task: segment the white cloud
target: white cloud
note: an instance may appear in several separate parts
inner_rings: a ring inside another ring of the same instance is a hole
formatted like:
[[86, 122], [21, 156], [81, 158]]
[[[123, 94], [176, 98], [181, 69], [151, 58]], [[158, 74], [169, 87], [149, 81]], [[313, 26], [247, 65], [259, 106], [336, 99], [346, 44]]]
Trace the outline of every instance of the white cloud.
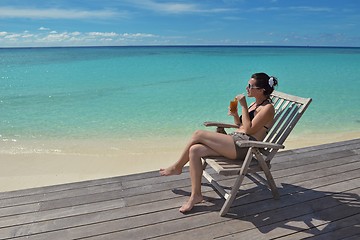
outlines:
[[111, 37], [118, 36], [118, 34], [113, 32], [89, 32], [88, 35], [91, 36], [96, 36], [107, 37]]
[[298, 6], [296, 7], [290, 7], [290, 10], [295, 10], [309, 12], [330, 12], [333, 10], [330, 8], [322, 7], [318, 7], [302, 6]]
[[24, 38], [29, 38], [34, 37], [34, 34], [25, 34], [20, 37]]
[[281, 10], [280, 8], [276, 7], [257, 7], [259, 8], [255, 8], [247, 10], [249, 12], [265, 12], [276, 11]]
[[187, 3], [165, 2], [157, 2], [153, 0], [132, 0], [131, 3], [140, 8], [141, 8], [157, 12], [160, 12], [170, 14], [176, 14], [197, 13], [217, 13], [221, 12], [234, 11], [234, 9], [224, 8], [207, 8], [203, 6], [197, 5], [199, 4]]
[[157, 36], [153, 34], [139, 33], [134, 33], [136, 34], [130, 33], [125, 33], [121, 35], [126, 38], [146, 38], [151, 37], [155, 37]]
[[[78, 10], [58, 9], [54, 8], [46, 9], [24, 8], [0, 7], [0, 18], [21, 18], [44, 19], [71, 19], [104, 18], [109, 18], [121, 15], [116, 12], [109, 10], [88, 11], [84, 10]], [[125, 13], [122, 14], [125, 16]]]
[[41, 27], [37, 30], [44, 31], [50, 30], [50, 28]]
[[301, 6], [297, 6], [295, 7], [282, 8], [278, 7], [263, 7], [253, 8], [246, 11], [251, 12], [262, 12], [279, 11], [288, 11], [307, 12], [330, 12], [334, 11], [330, 8], [324, 7], [319, 7]]
[[134, 0], [130, 2], [138, 7], [143, 8], [150, 10], [159, 12], [174, 13], [192, 12], [197, 9], [197, 8], [195, 4], [177, 3], [158, 3], [152, 0]]
[[41, 39], [38, 39], [45, 42], [61, 42], [66, 40], [70, 38], [70, 37], [67, 32], [63, 32], [63, 33], [50, 34], [46, 36]]
[[3, 38], [8, 39], [14, 40], [17, 39], [19, 37], [21, 37], [21, 34], [17, 34], [14, 33], [10, 34], [5, 35], [5, 37]]
[[81, 32], [77, 31], [71, 32], [58, 32], [54, 30], [50, 32], [46, 31], [40, 31], [33, 32], [25, 31], [20, 33], [8, 32], [0, 32], [0, 47], [29, 46], [93, 46], [105, 46], [110, 44], [113, 45], [156, 44], [166, 43], [167, 39], [164, 37], [149, 33], [127, 33], [105, 32]]
[[69, 33], [73, 36], [78, 36], [82, 34], [79, 32], [71, 32], [73, 33]]

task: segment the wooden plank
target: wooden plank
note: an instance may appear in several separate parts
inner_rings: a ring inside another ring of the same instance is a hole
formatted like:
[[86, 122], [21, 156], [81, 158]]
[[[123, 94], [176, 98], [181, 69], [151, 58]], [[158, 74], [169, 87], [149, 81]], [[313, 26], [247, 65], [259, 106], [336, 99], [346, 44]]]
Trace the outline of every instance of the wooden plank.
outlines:
[[356, 235], [343, 238], [340, 240], [359, 240], [360, 236], [360, 233], [358, 232], [356, 232]]
[[[262, 227], [255, 228], [235, 234], [225, 236], [217, 239], [235, 239], [253, 237], [255, 238], [260, 237], [264, 237], [265, 232], [266, 238], [271, 239], [278, 238], [282, 236], [287, 236], [293, 233], [298, 232], [297, 236], [288, 239], [303, 239], [307, 237], [310, 237], [321, 231], [322, 227], [326, 228], [325, 227], [333, 222], [335, 222], [339, 219], [347, 218], [351, 217], [355, 214], [360, 214], [360, 208], [351, 208], [345, 205], [339, 205], [331, 208], [318, 211], [314, 213], [307, 214], [293, 219], [289, 219]], [[358, 218], [355, 218], [354, 221], [358, 220]]]
[[[52, 193], [58, 194], [60, 192], [68, 192], [73, 190], [77, 191], [90, 188], [92, 192], [97, 188], [101, 189], [105, 186], [109, 186], [119, 184], [123, 186], [123, 188], [127, 188], [127, 185], [134, 181], [139, 181], [139, 180], [144, 182], [150, 179], [154, 179], [159, 177], [159, 173], [160, 172], [156, 171], [149, 172], [143, 173], [124, 176], [101, 179], [72, 183], [50, 186], [21, 190], [6, 192], [0, 192], [0, 200], [16, 198], [19, 199], [23, 196], [23, 199], [29, 199], [33, 196], [37, 195], [44, 196], [48, 196]], [[180, 175], [178, 176], [174, 176], [171, 178], [163, 178], [161, 182], [173, 181], [174, 178], [184, 179], [187, 177]], [[188, 167], [183, 168], [183, 173], [188, 173]], [[0, 208], [2, 205], [0, 203]]]
[[[355, 155], [342, 158], [336, 158], [328, 161], [318, 162], [315, 163], [302, 166], [297, 166], [293, 168], [292, 167], [292, 171], [288, 171], [291, 169], [283, 169], [275, 171], [272, 171], [273, 175], [276, 177], [294, 174], [309, 171], [313, 171], [314, 172], [321, 169], [339, 167], [343, 165], [359, 162], [359, 160], [358, 156]], [[344, 162], [340, 162], [343, 158]]]
[[210, 158], [211, 159], [207, 160], [209, 165], [210, 166], [217, 172], [220, 174], [225, 175], [233, 175], [238, 173], [241, 167], [241, 163], [237, 161], [229, 160], [228, 160], [224, 158], [220, 158], [214, 159], [214, 160]]
[[[251, 211], [253, 211], [260, 208], [255, 206], [260, 203], [258, 202], [256, 203], [252, 203], [255, 207], [253, 208], [252, 208], [247, 205], [248, 206], [244, 206], [243, 207], [244, 203], [242, 203], [241, 207], [243, 211], [249, 211], [250, 209], [254, 209]], [[149, 225], [151, 223], [153, 224], [156, 220], [155, 216], [149, 216], [149, 218], [145, 218], [147, 217], [144, 215], [140, 215], [140, 217], [145, 219], [145, 224], [147, 219]], [[166, 215], [170, 214], [172, 212], [177, 213], [176, 209], [169, 209], [169, 211], [163, 213], [162, 215]], [[277, 206], [277, 201], [269, 201], [269, 203], [267, 204], [262, 204], [265, 206], [270, 206], [272, 202], [273, 204], [273, 206]], [[119, 226], [120, 220], [114, 225], [115, 228], [119, 230], [121, 223]], [[96, 229], [94, 230], [99, 231], [102, 229], [97, 229], [95, 225], [91, 224], [91, 229]], [[127, 217], [122, 220], [124, 221], [131, 222], [131, 217]], [[90, 231], [90, 232], [92, 231], [88, 229], [88, 230], [81, 228], [80, 227], [81, 231], [79, 232], [86, 232], [86, 233]], [[350, 185], [346, 182], [343, 182], [342, 186], [338, 187], [340, 188]], [[213, 212], [215, 217], [215, 219], [222, 219], [218, 217], [217, 212]], [[249, 198], [249, 202], [253, 202], [254, 199], [250, 196]], [[298, 193], [301, 198], [302, 195], [302, 197], [306, 196], [301, 192], [299, 193]], [[207, 222], [208, 220], [208, 216], [203, 217], [205, 218], [204, 221]], [[292, 195], [288, 195], [293, 199], [297, 196]], [[119, 212], [116, 215], [119, 217], [123, 213]], [[136, 222], [134, 223], [133, 221], [132, 226], [133, 227], [137, 226], [136, 225]], [[56, 221], [56, 226], [59, 226], [59, 221]], [[260, 209], [260, 212], [264, 212], [264, 209]], [[78, 223], [79, 218], [74, 222]], [[108, 212], [104, 215], [106, 216], [110, 213]], [[36, 234], [37, 238], [42, 239], [37, 235]], [[213, 211], [215, 209], [210, 209], [210, 211]], [[184, 216], [180, 214], [179, 214], [180, 217]], [[319, 194], [320, 197], [323, 194]], [[193, 218], [190, 220], [193, 221]], [[217, 206], [218, 208], [221, 206]], [[133, 217], [137, 217], [139, 216], [135, 216]], [[163, 218], [160, 220], [164, 220]], [[99, 228], [102, 228], [102, 224], [101, 227]], [[158, 211], [155, 212], [158, 213]], [[194, 216], [192, 215], [191, 215], [192, 217]]]
[[[329, 205], [329, 203], [336, 204], [338, 206], [342, 206], [336, 199], [332, 199], [330, 195], [326, 194], [325, 198], [317, 199], [310, 201], [306, 202], [306, 197], [300, 204], [295, 204], [286, 209], [281, 209], [275, 212], [268, 213], [265, 211], [259, 213], [258, 215], [242, 218], [244, 221], [248, 221], [252, 222], [255, 227], [247, 229], [242, 229], [236, 228], [236, 224], [240, 224], [236, 221], [233, 221], [226, 224], [229, 228], [228, 231], [232, 231], [227, 234], [223, 235], [223, 237], [229, 237], [229, 235], [233, 235], [234, 239], [238, 239], [235, 237], [240, 237], [246, 239], [251, 236], [255, 237], [256, 240], [258, 236], [261, 240], [261, 235], [259, 231], [262, 233], [266, 232], [267, 233], [277, 229], [280, 230], [278, 233], [283, 233], [285, 229], [278, 229], [285, 226], [292, 225], [287, 223], [290, 222], [295, 221], [294, 219], [306, 219], [318, 216], [317, 212], [321, 211], [325, 209], [325, 211], [329, 210], [333, 211], [335, 205]], [[347, 192], [350, 194], [358, 194], [360, 189], [356, 189], [356, 191]], [[352, 213], [355, 209], [347, 207], [348, 213]], [[266, 238], [269, 239], [273, 237], [279, 237], [266, 234]], [[316, 194], [325, 195], [325, 194], [320, 192], [316, 192]], [[258, 219], [259, 222], [250, 219]], [[237, 230], [230, 230], [232, 229], [237, 229], [238, 233], [234, 232]], [[294, 199], [296, 203], [298, 199]], [[282, 222], [281, 218], [285, 219]], [[291, 232], [291, 229], [286, 230]], [[304, 229], [298, 229], [299, 231]], [[311, 195], [312, 190], [310, 190]], [[301, 222], [305, 222], [300, 220], [299, 220]], [[247, 233], [245, 232], [250, 231]]]
[[302, 148], [292, 149], [291, 152], [294, 153], [299, 153], [315, 151], [327, 151], [331, 150], [334, 152], [344, 150], [349, 150], [353, 149], [354, 146], [358, 146], [360, 143], [360, 138], [356, 138], [358, 139], [354, 139], [346, 141], [335, 142], [306, 147]]
[[[288, 197], [293, 198], [288, 205], [283, 204], [283, 208], [273, 209], [257, 213], [255, 212], [247, 214], [247, 216], [241, 218], [241, 220], [229, 218], [222, 222], [215, 224], [211, 224], [197, 228], [195, 228], [182, 232], [171, 235], [171, 239], [184, 239], [189, 238], [192, 236], [199, 236], [200, 239], [208, 237], [215, 238], [230, 236], [233, 234], [237, 234], [239, 238], [237, 239], [253, 239], [251, 237], [245, 238], [241, 233], [245, 231], [255, 229], [273, 224], [274, 228], [277, 228], [285, 224], [280, 225], [276, 224], [283, 221], [291, 221], [292, 219], [299, 218], [306, 216], [309, 214], [313, 214], [324, 209], [329, 209], [344, 204], [348, 204], [347, 202], [339, 203], [332, 195], [328, 195], [318, 198], [310, 199], [300, 194]], [[360, 189], [348, 191], [343, 193], [345, 194], [360, 193]], [[155, 238], [158, 239], [164, 239], [170, 236], [165, 235]], [[295, 201], [293, 199], [300, 196], [300, 202]], [[257, 235], [253, 237], [257, 238], [260, 236]], [[289, 238], [292, 239], [299, 239], [297, 238]], [[296, 202], [292, 203], [292, 201]]]
[[[84, 196], [70, 197], [63, 199], [45, 200], [41, 202], [41, 209], [39, 203], [36, 202], [27, 209], [26, 206], [17, 206], [0, 209], [0, 216], [13, 215], [17, 215], [21, 213], [27, 213], [23, 211], [31, 212], [42, 211], [66, 207], [100, 202], [102, 201], [106, 201], [132, 197], [130, 203], [137, 202], [138, 204], [142, 203], [135, 200], [137, 197], [137, 190], [134, 194], [132, 188], [123, 192], [114, 191], [104, 192], [97, 194], [91, 194]], [[276, 181], [282, 182], [293, 183], [305, 180], [315, 179], [319, 175], [323, 175], [324, 171], [329, 175], [338, 173], [342, 171], [348, 171], [349, 169], [353, 170], [359, 168], [359, 164], [355, 162], [354, 164], [330, 167], [324, 170], [313, 167], [313, 172], [303, 173], [304, 168], [296, 169], [297, 168], [289, 169], [292, 175], [286, 174], [282, 177], [281, 173], [273, 176], [276, 176]], [[174, 188], [185, 188], [189, 189], [190, 185], [188, 180], [181, 182], [177, 181], [170, 185], [162, 186], [161, 191], [160, 192], [154, 191], [150, 191], [153, 197], [161, 197], [164, 191], [168, 193]], [[146, 197], [147, 192], [145, 191], [140, 194], [147, 201], [159, 201], [161, 198], [150, 199]], [[227, 184], [227, 182], [231, 183], [232, 179], [220, 181], [221, 184]], [[248, 182], [246, 183], [251, 185], [248, 187], [254, 187], [254, 183]], [[209, 187], [208, 190], [204, 189], [204, 192], [213, 190]], [[169, 198], [167, 193], [163, 198]]]
[[[218, 173], [222, 175], [228, 176], [238, 174], [241, 168], [243, 161], [236, 161], [225, 158], [218, 157], [217, 159], [207, 158], [206, 160], [209, 165]], [[284, 164], [274, 164], [276, 168], [272, 167], [271, 172], [276, 171], [277, 167], [282, 167], [286, 164], [288, 168], [292, 168], [299, 165], [304, 166], [310, 163], [311, 164], [326, 160], [326, 163], [332, 164], [327, 160], [332, 159], [336, 156], [338, 158], [346, 156], [352, 156], [357, 155], [352, 151], [342, 151], [335, 153], [328, 154], [323, 154], [318, 157], [314, 160], [314, 156], [305, 158], [301, 158], [300, 160], [296, 161], [289, 161]], [[258, 162], [254, 159], [249, 166], [258, 166]]]
[[[343, 165], [339, 167], [332, 167], [325, 169], [320, 169], [316, 171], [312, 172], [304, 173], [300, 170], [297, 175], [287, 176], [276, 179], [280, 182], [293, 183], [299, 182], [305, 180], [310, 180], [315, 178], [319, 175], [323, 175], [325, 171], [325, 173], [331, 176], [337, 173], [344, 171], [350, 176], [353, 175], [346, 171], [350, 170], [348, 169], [355, 170], [359, 168], [359, 163], [355, 162], [354, 164], [350, 164]], [[41, 209], [42, 211], [60, 208], [79, 205], [84, 204], [88, 204], [101, 202], [97, 200], [96, 195], [92, 195], [86, 196], [80, 196], [77, 201], [70, 198], [62, 203], [61, 199], [57, 200], [49, 201], [45, 201], [41, 203]], [[146, 197], [146, 192], [143, 192], [138, 198], [136, 194], [130, 194], [116, 195], [121, 193], [114, 192], [105, 193], [99, 194], [100, 198], [103, 194], [104, 196], [103, 200], [111, 201], [112, 200], [121, 199], [124, 197], [128, 198], [133, 196], [129, 201], [125, 201], [131, 203], [142, 198], [146, 201], [160, 201], [161, 199], [162, 192], [151, 192], [152, 195], [160, 198], [150, 199]], [[188, 180], [183, 186], [176, 181], [172, 187], [180, 189], [184, 187], [188, 189], [190, 188]], [[232, 179], [220, 181], [221, 184], [227, 184], [227, 182], [231, 183]], [[164, 187], [162, 191], [169, 193], [172, 188]], [[212, 191], [211, 187], [207, 189], [203, 187], [205, 192]], [[9, 212], [0, 212], [1, 214], [9, 215]], [[292, 174], [294, 174], [296, 169], [291, 169]], [[250, 183], [249, 188], [256, 186]], [[17, 214], [22, 213], [12, 210]], [[169, 198], [168, 194], [163, 198]], [[35, 203], [35, 209], [39, 204]], [[138, 204], [142, 204], [139, 201]], [[354, 173], [356, 174], [356, 170]]]
[[175, 211], [177, 210], [172, 210]]
[[[2, 207], [19, 205], [37, 202], [42, 202], [50, 200], [54, 200], [64, 198], [68, 198], [80, 196], [86, 196], [90, 195], [116, 191], [117, 193], [126, 194], [123, 196], [127, 196], [130, 194], [137, 194], [138, 192], [142, 192], [159, 191], [165, 188], [170, 188], [177, 183], [183, 181], [187, 183], [188, 177], [185, 173], [181, 177], [165, 178], [160, 179], [158, 172], [156, 178], [150, 178], [142, 180], [143, 184], [139, 186], [129, 186], [131, 187], [123, 186], [127, 183], [119, 182], [115, 182], [110, 184], [93, 186], [81, 188], [77, 188], [64, 191], [51, 192], [43, 194], [39, 194], [28, 196], [24, 196], [13, 198], [9, 198], [0, 200], [0, 206]], [[175, 179], [181, 179], [178, 181]]]
[[283, 116], [279, 120], [277, 125], [278, 127], [277, 132], [271, 140], [271, 142], [280, 144], [284, 144], [283, 143], [293, 129], [301, 115], [299, 115], [299, 111], [298, 113], [299, 107], [295, 104], [291, 104]]
[[[212, 211], [206, 214], [191, 215], [191, 219], [188, 219], [190, 216], [169, 221], [165, 221], [158, 223], [160, 224], [152, 225], [150, 224], [145, 226], [129, 229], [126, 231], [117, 231], [116, 229], [112, 229], [108, 232], [90, 239], [135, 239], [152, 238], [160, 236], [166, 236], [170, 234], [172, 239], [174, 233], [183, 233], [192, 229], [196, 229], [200, 227], [212, 225], [210, 226], [216, 230], [220, 231], [222, 230], [215, 225], [213, 225], [219, 223], [219, 219], [222, 223], [224, 218], [219, 218], [216, 212]], [[251, 227], [251, 229], [254, 229], [254, 224], [249, 221], [241, 221], [241, 225], [237, 220], [233, 220], [237, 226], [235, 229], [244, 226]], [[291, 202], [295, 201], [302, 202], [297, 199], [304, 195], [302, 193], [298, 193], [298, 196], [289, 196], [292, 198]], [[254, 207], [247, 206], [243, 206], [244, 211], [248, 209], [252, 211], [256, 210], [256, 203], [253, 203]], [[207, 235], [203, 236], [199, 235], [195, 235], [201, 239], [209, 237], [214, 237], [214, 235]], [[235, 240], [243, 237], [239, 234]], [[300, 215], [303, 209], [299, 209]], [[259, 214], [263, 212], [263, 210], [256, 213]], [[345, 187], [345, 183], [341, 186], [341, 187]], [[319, 194], [324, 196], [323, 192]], [[349, 209], [346, 213], [351, 212]], [[323, 207], [319, 204], [319, 208]], [[264, 203], [263, 206], [268, 205]], [[267, 203], [271, 203], [268, 200]], [[345, 210], [342, 207], [341, 210]], [[246, 222], [250, 224], [246, 225]], [[244, 239], [249, 239], [245, 237]], [[343, 213], [346, 211], [342, 211]], [[276, 215], [275, 213], [272, 215]]]
[[295, 159], [299, 159], [299, 157], [307, 158], [308, 157], [314, 157], [327, 153], [325, 154], [333, 153], [341, 151], [349, 150], [351, 151], [355, 149], [359, 149], [360, 143], [360, 142], [358, 143], [342, 145], [337, 147], [328, 147], [324, 146], [323, 148], [319, 149], [318, 148], [311, 150], [311, 148], [306, 151], [290, 150], [288, 150], [290, 154], [281, 154], [284, 152], [279, 152], [272, 162], [273, 163], [285, 162], [295, 158]]
[[360, 222], [360, 214], [354, 214], [354, 215], [337, 220], [326, 223], [322, 225], [315, 226], [305, 231], [299, 232], [293, 234], [278, 238], [276, 239], [283, 240], [303, 239], [310, 236], [312, 240], [317, 240], [340, 239], [346, 239], [356, 237], [357, 240], [360, 239], [360, 226], [358, 225]]
[[[107, 193], [104, 192], [96, 195], [92, 194], [76, 197], [60, 199], [59, 201], [55, 200], [51, 201], [52, 200], [45, 201], [38, 203], [34, 203], [35, 207], [39, 204], [39, 211], [30, 212], [26, 215], [36, 214], [38, 217], [41, 212], [45, 212], [48, 210], [54, 210], [59, 209], [61, 215], [63, 215], [61, 208], [72, 207], [74, 211], [70, 213], [76, 212], [75, 208], [80, 208], [82, 213], [85, 210], [87, 205], [93, 205], [94, 211], [97, 206], [101, 207], [101, 204], [106, 204], [114, 202], [116, 209], [116, 201], [119, 201], [120, 204], [122, 200], [127, 205], [125, 198], [130, 196], [143, 195], [146, 193], [150, 193], [162, 191], [169, 191], [175, 187], [179, 187], [183, 186], [177, 182], [173, 182], [172, 184], [150, 185], [145, 186], [142, 188], [132, 188], [125, 191], [111, 191]], [[188, 187], [189, 181], [187, 180], [183, 185]], [[18, 212], [15, 213], [10, 216], [17, 217]], [[2, 224], [2, 220], [5, 218], [0, 218], [0, 227]], [[91, 209], [87, 209], [91, 211]], [[101, 196], [104, 195], [104, 197]]]
[[276, 138], [276, 137], [281, 131], [281, 127], [287, 118], [291, 111], [291, 106], [293, 105], [289, 102], [286, 102], [285, 104], [281, 106], [281, 107], [276, 113], [274, 120], [274, 124], [271, 128], [268, 135], [270, 136], [266, 136], [265, 139], [266, 142], [277, 143]]
[[[320, 162], [327, 161], [334, 159], [340, 159], [346, 157], [352, 156], [356, 156], [358, 154], [356, 154], [351, 150], [345, 150], [343, 151], [334, 152], [328, 153], [323, 153], [314, 157], [315, 156], [307, 157], [295, 158], [291, 160], [279, 162], [275, 162], [275, 160], [271, 165], [271, 171], [274, 171], [287, 169], [299, 166], [311, 165], [312, 164]], [[331, 166], [331, 164], [328, 165]]]
[[146, 178], [151, 177], [158, 175], [158, 171], [153, 171], [151, 172], [141, 173], [123, 176], [100, 179], [84, 181], [71, 183], [63, 184], [48, 186], [18, 190], [14, 191], [0, 192], [0, 199], [13, 198], [15, 197], [28, 196], [36, 194], [42, 194], [52, 192], [72, 190], [70, 189], [76, 189], [95, 186], [104, 185], [121, 182], [125, 181], [129, 181]]
[[[262, 187], [248, 181], [239, 195], [230, 211], [228, 218], [219, 218], [218, 213], [222, 201], [211, 188], [204, 186], [204, 194], [209, 197], [210, 201], [196, 207], [191, 214], [185, 215], [178, 213], [177, 209], [183, 202], [190, 190], [188, 174], [166, 178], [160, 178], [157, 171], [147, 175], [154, 182], [153, 186], [141, 188], [141, 184], [148, 184], [149, 180], [139, 175], [126, 181], [110, 182], [100, 187], [97, 181], [88, 181], [90, 188], [84, 190], [74, 184], [69, 189], [70, 195], [66, 194], [67, 190], [57, 191], [63, 187], [55, 188], [48, 187], [49, 192], [39, 189], [33, 190], [43, 193], [44, 197], [51, 196], [48, 200], [40, 201], [35, 196], [33, 202], [12, 206], [0, 207], [0, 214], [6, 215], [0, 218], [0, 240], [17, 236], [21, 239], [70, 239], [71, 236], [80, 238], [90, 236], [96, 239], [111, 237], [131, 236], [127, 232], [135, 234], [132, 239], [152, 236], [157, 237], [168, 234], [166, 238], [172, 238], [182, 234], [186, 231], [201, 237], [202, 229], [212, 229], [216, 232], [228, 234], [226, 226], [234, 224], [233, 232], [242, 238], [239, 228], [243, 229], [244, 219], [254, 217], [261, 219], [263, 213], [273, 213], [279, 218], [274, 222], [275, 226], [285, 214], [312, 208], [305, 208], [312, 200], [313, 214], [319, 212], [316, 203], [322, 208], [329, 205], [322, 199], [342, 193], [348, 188], [350, 192], [358, 188], [359, 176], [359, 147], [360, 139], [350, 141], [316, 147], [312, 147], [305, 150], [278, 154], [280, 161], [274, 163], [272, 171], [278, 183], [285, 183], [280, 190], [281, 197], [280, 201], [273, 200], [271, 194]], [[288, 234], [300, 234], [296, 230], [286, 230], [277, 234], [282, 237]], [[346, 222], [351, 216], [341, 218], [337, 217], [336, 221], [346, 227]], [[231, 182], [234, 178], [221, 178], [220, 183], [226, 185]], [[326, 222], [318, 221], [316, 226], [325, 226]], [[29, 189], [22, 192], [33, 196]], [[32, 207], [31, 212], [25, 213], [28, 207]], [[123, 189], [115, 189], [117, 183]], [[9, 204], [11, 199], [16, 201], [16, 197], [9, 197]], [[253, 222], [249, 221], [250, 225], [254, 228]], [[88, 190], [93, 189], [95, 194]], [[330, 194], [325, 196], [326, 191]], [[176, 191], [171, 192], [174, 187]]]
[[[29, 198], [27, 197], [25, 198], [23, 199], [26, 199], [28, 202]], [[3, 207], [5, 205], [3, 201], [2, 204]], [[95, 189], [90, 189], [92, 191]], [[50, 195], [48, 194], [47, 194], [48, 196]], [[143, 181], [145, 180], [140, 180]], [[159, 181], [160, 181], [160, 180], [159, 179]], [[141, 186], [141, 183], [140, 184]], [[134, 187], [135, 187], [135, 186], [134, 185]]]
[[292, 95], [285, 93], [281, 92], [274, 90], [276, 91], [273, 91], [272, 95], [279, 98], [287, 99], [298, 102], [304, 104], [308, 102], [310, 98], [305, 98], [297, 96]]
[[[55, 197], [51, 197], [51, 193], [46, 195], [47, 198], [41, 196], [41, 202], [43, 202], [53, 200], [57, 200], [61, 201], [62, 197], [70, 198], [73, 197], [82, 197], [85, 201], [86, 199], [87, 198], [83, 198], [84, 194], [86, 195], [86, 193], [90, 193], [90, 196], [92, 196], [96, 197], [96, 194], [101, 194], [99, 195], [105, 194], [110, 191], [110, 195], [112, 194], [116, 195], [119, 192], [110, 188], [111, 184], [110, 186], [109, 184], [107, 188], [102, 187], [100, 192], [93, 191], [95, 190], [91, 188], [84, 192], [80, 191], [77, 192], [75, 190], [74, 193], [78, 193], [77, 194], [73, 196], [68, 192], [64, 192], [67, 194], [64, 196], [62, 196], [57, 193]], [[145, 184], [141, 181], [134, 185], [130, 184], [130, 187], [135, 187], [139, 186], [136, 184], [141, 184], [141, 183]], [[12, 206], [16, 205], [16, 201], [9, 201], [9, 204]], [[173, 185], [181, 187], [183, 185], [179, 182], [177, 182]], [[3, 200], [0, 205], [4, 207], [8, 205]], [[39, 200], [35, 198], [31, 203], [37, 203]], [[334, 154], [331, 156], [335, 156], [339, 157], [344, 156], [346, 155], [338, 155]], [[24, 197], [24, 200], [29, 201], [30, 201], [30, 198], [28, 198]], [[338, 159], [335, 159], [335, 162], [338, 163]], [[188, 178], [188, 176], [185, 176], [184, 179]], [[318, 159], [322, 160], [321, 156]], [[276, 169], [276, 167], [273, 167], [273, 170]], [[316, 168], [312, 167], [313, 171]], [[188, 182], [186, 182], [186, 187], [188, 184]], [[291, 163], [290, 162], [290, 166], [287, 167], [291, 167]], [[281, 176], [281, 174], [278, 175]], [[157, 178], [160, 179], [162, 178]]]
[[[303, 176], [305, 180], [306, 179], [312, 179], [311, 177], [312, 173], [315, 176], [319, 174], [322, 174], [321, 170], [311, 173], [303, 175], [302, 171], [299, 171], [299, 175], [293, 176], [291, 176], [290, 180], [293, 181], [301, 181], [302, 177]], [[43, 210], [49, 209], [53, 209], [50, 207], [45, 207], [46, 205], [51, 206], [55, 206], [52, 208], [59, 208], [69, 206], [69, 205], [60, 206], [62, 205], [60, 205], [56, 207], [56, 204], [52, 203], [51, 202], [48, 204], [45, 202], [43, 202]], [[329, 167], [326, 171], [330, 174], [335, 174], [333, 170], [337, 171], [342, 169], [342, 168], [346, 167], [346, 165], [338, 167], [330, 168]], [[87, 197], [82, 196], [80, 198], [85, 200], [94, 199], [92, 198], [97, 195], [92, 195], [92, 194]], [[173, 187], [177, 187], [181, 188], [181, 184], [177, 182], [175, 182], [173, 186]], [[289, 182], [288, 180], [279, 178], [279, 181]], [[115, 196], [114, 198], [109, 197], [108, 200], [117, 199], [115, 193], [114, 197]], [[349, 166], [353, 169], [356, 169], [356, 165]], [[185, 187], [189, 187], [188, 182], [183, 186]], [[117, 192], [111, 192], [110, 191], [109, 196], [112, 196], [110, 195]], [[166, 191], [169, 189], [165, 188], [162, 190]], [[85, 201], [84, 203], [92, 203], [90, 202], [92, 201], [88, 202]], [[61, 204], [61, 198], [58, 202]], [[292, 173], [294, 173], [294, 169], [292, 169]], [[70, 204], [70, 207], [71, 206], [76, 204]], [[35, 208], [37, 205], [39, 204], [35, 204]], [[346, 168], [343, 170], [346, 171]], [[134, 198], [131, 200], [134, 201]], [[76, 203], [75, 200], [74, 203]], [[131, 195], [126, 195], [129, 196]], [[144, 196], [146, 195], [141, 195]]]
[[[317, 181], [311, 180], [301, 183], [301, 185], [287, 184], [279, 190], [280, 195], [282, 196], [280, 200], [273, 200], [269, 195], [267, 199], [271, 200], [266, 205], [260, 204], [256, 207], [256, 211], [268, 211], [272, 204], [273, 205], [277, 206], [286, 202], [287, 196], [290, 195], [291, 202], [293, 203], [301, 200], [298, 199], [293, 199], [292, 194], [297, 193], [304, 194], [305, 192], [310, 194], [305, 196], [302, 200], [306, 197], [313, 198], [315, 193], [316, 197], [317, 196], [323, 196], [324, 192], [330, 191], [333, 192], [340, 192], [349, 190], [357, 188], [358, 183], [358, 178], [350, 178], [342, 182], [336, 182], [336, 180], [329, 177], [328, 179], [328, 183], [321, 181], [325, 179], [321, 179]], [[242, 209], [243, 205], [254, 202], [260, 202], [265, 198], [259, 198], [265, 193], [261, 192], [260, 193], [254, 194], [250, 196], [241, 196], [234, 202], [234, 206], [230, 213], [242, 216], [244, 209]], [[250, 209], [246, 212], [253, 211], [255, 209]], [[353, 183], [355, 185], [349, 185]], [[237, 207], [240, 206], [240, 209]], [[321, 194], [317, 195], [316, 194]]]

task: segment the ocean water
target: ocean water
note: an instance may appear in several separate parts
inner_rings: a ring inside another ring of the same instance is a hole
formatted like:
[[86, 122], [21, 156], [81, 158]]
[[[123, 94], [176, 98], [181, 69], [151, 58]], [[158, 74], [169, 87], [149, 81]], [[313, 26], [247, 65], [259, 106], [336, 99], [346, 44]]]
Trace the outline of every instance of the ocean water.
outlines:
[[300, 96], [313, 98], [311, 105], [296, 127], [294, 134], [309, 134], [359, 131], [360, 127], [360, 48], [315, 48], [293, 47], [105, 47], [0, 49], [0, 141], [15, 141], [27, 139], [122, 139], [151, 138], [157, 136], [187, 136], [196, 129], [202, 129], [203, 120], [228, 121], [233, 120], [227, 114], [228, 102], [237, 94], [245, 92], [245, 87], [251, 74], [255, 72], [265, 72], [279, 78], [279, 85], [276, 90]]

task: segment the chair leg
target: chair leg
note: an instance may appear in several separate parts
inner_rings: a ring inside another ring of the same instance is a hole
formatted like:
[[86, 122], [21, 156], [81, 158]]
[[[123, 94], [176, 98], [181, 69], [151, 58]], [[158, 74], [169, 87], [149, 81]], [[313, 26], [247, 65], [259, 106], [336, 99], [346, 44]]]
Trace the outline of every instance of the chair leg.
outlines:
[[226, 199], [224, 204], [221, 210], [220, 211], [220, 216], [225, 216], [231, 206], [231, 205], [235, 198], [238, 191], [247, 172], [249, 166], [252, 159], [252, 155], [253, 155], [252, 151], [252, 147], [250, 147], [248, 151], [242, 166], [239, 174], [235, 182], [227, 199]]
[[279, 199], [280, 197], [277, 186], [276, 185], [272, 175], [268, 166], [258, 150], [257, 149], [253, 152], [255, 152], [255, 155], [259, 163], [259, 164], [263, 171], [266, 177], [274, 199]]
[[205, 170], [208, 164], [205, 159], [202, 159], [202, 164], [203, 172]]
[[224, 128], [222, 127], [217, 127], [216, 132], [224, 134], [227, 134]]

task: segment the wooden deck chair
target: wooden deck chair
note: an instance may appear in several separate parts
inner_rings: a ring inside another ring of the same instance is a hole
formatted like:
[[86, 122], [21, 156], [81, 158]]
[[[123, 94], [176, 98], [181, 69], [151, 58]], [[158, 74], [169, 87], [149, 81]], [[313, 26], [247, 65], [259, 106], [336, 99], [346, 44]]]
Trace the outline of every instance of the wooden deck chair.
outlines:
[[[226, 215], [231, 205], [235, 198], [246, 174], [251, 179], [265, 180], [269, 187], [275, 199], [279, 199], [279, 194], [270, 170], [270, 162], [279, 149], [284, 148], [283, 144], [286, 139], [311, 102], [312, 98], [303, 98], [275, 91], [270, 95], [275, 108], [274, 124], [263, 141], [243, 141], [235, 143], [242, 147], [249, 147], [246, 157], [243, 161], [232, 160], [222, 157], [211, 157], [203, 158], [203, 175], [221, 195], [225, 198], [225, 202], [220, 212], [221, 217]], [[217, 173], [226, 176], [233, 175], [237, 175], [237, 177], [231, 191], [226, 190], [216, 182], [210, 174], [206, 170], [207, 165], [211, 166]], [[233, 124], [227, 124], [215, 122], [205, 122], [204, 125], [209, 127], [212, 126], [217, 126], [217, 131], [225, 133], [224, 128], [238, 128], [238, 126]], [[265, 174], [267, 181], [256, 173], [261, 171]]]

